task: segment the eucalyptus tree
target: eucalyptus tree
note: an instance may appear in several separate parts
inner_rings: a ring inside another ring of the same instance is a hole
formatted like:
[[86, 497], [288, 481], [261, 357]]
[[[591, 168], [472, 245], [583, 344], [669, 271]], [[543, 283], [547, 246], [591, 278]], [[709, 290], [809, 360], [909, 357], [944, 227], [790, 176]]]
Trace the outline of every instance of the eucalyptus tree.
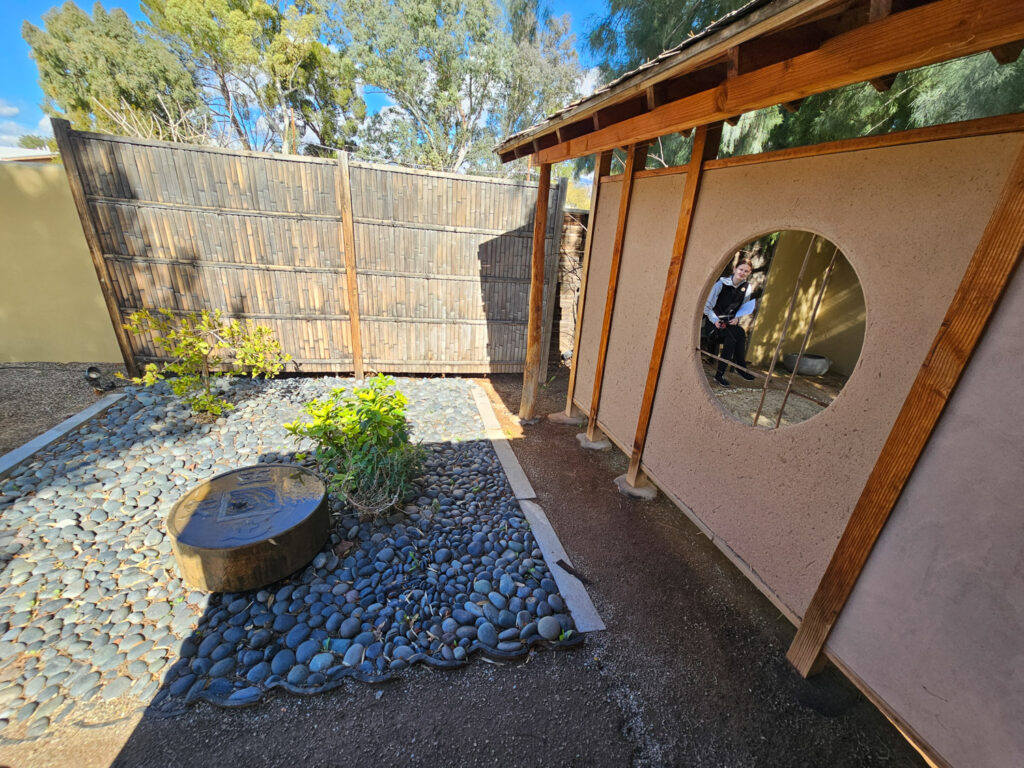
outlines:
[[566, 18], [553, 18], [534, 1], [516, 2], [511, 8], [490, 0], [340, 0], [332, 10], [334, 41], [350, 50], [365, 89], [383, 94], [388, 103], [367, 122], [360, 134], [360, 151], [364, 156], [398, 161], [440, 170], [493, 170], [498, 167], [491, 149], [503, 137], [529, 125], [572, 98], [578, 91], [581, 75]]
[[203, 135], [206, 115], [200, 91], [186, 67], [161, 43], [142, 34], [124, 12], [117, 9], [108, 12], [97, 2], [91, 15], [70, 2], [44, 13], [42, 28], [25, 21], [21, 30], [39, 70], [39, 83], [44, 95], [43, 109], [48, 115], [65, 117], [77, 129], [186, 140]]

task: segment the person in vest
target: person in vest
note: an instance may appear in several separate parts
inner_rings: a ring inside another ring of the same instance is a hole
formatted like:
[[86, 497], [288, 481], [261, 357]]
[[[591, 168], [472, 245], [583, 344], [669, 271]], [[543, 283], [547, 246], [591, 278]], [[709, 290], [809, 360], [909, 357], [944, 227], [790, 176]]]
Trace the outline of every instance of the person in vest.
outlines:
[[[740, 260], [730, 276], [720, 278], [713, 286], [704, 307], [704, 316], [722, 343], [721, 357], [714, 378], [721, 386], [730, 386], [724, 376], [730, 360], [743, 368], [748, 367], [745, 359], [746, 345], [745, 331], [738, 323], [737, 312], [748, 299], [752, 289], [747, 280], [752, 271], [752, 264], [746, 260]], [[743, 379], [752, 380], [756, 377], [737, 367], [736, 371]]]

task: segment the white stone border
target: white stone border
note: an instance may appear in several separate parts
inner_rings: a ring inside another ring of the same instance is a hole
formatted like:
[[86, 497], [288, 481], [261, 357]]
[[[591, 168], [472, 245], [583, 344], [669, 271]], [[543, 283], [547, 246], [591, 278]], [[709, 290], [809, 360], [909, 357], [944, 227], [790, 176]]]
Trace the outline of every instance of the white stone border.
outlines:
[[53, 428], [26, 443], [20, 447], [0, 456], [0, 479], [7, 477], [14, 469], [29, 459], [36, 453], [69, 433], [86, 422], [102, 414], [126, 395], [122, 393], [112, 393], [105, 396], [92, 405], [63, 421]]
[[487, 395], [478, 385], [474, 384], [473, 395], [487, 434], [523, 512], [531, 526], [534, 538], [542, 552], [554, 580], [572, 615], [575, 625], [580, 632], [602, 631], [606, 629], [583, 583], [574, 575], [565, 570], [557, 564], [560, 560], [571, 568], [572, 564], [543, 510], [535, 501], [536, 495], [501, 428]]

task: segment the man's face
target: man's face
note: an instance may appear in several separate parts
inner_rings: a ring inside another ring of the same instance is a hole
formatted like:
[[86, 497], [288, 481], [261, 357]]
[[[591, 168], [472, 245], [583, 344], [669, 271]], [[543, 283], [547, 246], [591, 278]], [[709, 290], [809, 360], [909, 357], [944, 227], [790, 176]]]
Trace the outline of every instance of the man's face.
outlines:
[[733, 280], [734, 284], [738, 284], [746, 280], [751, 273], [751, 268], [749, 264], [741, 263], [735, 269], [733, 275]]

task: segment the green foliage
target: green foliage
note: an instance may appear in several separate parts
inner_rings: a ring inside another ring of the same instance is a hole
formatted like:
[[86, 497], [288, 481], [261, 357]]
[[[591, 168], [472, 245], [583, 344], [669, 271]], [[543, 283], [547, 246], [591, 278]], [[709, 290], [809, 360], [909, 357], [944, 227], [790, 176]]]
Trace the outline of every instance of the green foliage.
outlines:
[[18, 147], [29, 149], [44, 149], [55, 153], [58, 151], [55, 138], [50, 137], [45, 137], [32, 134], [26, 134], [19, 137], [17, 143]]
[[302, 0], [142, 0], [142, 9], [149, 20], [148, 30], [169, 46], [203, 86], [207, 105], [214, 118], [214, 137], [219, 143], [240, 146], [248, 150], [280, 150], [287, 153], [298, 153], [309, 131], [320, 145], [343, 146], [352, 139], [366, 109], [355, 88], [355, 68], [342, 48], [328, 46], [322, 39], [327, 17], [321, 1]]
[[313, 457], [319, 469], [328, 479], [331, 491], [342, 495], [360, 513], [371, 516], [383, 513], [404, 501], [412, 490], [412, 483], [421, 471], [424, 450], [411, 443], [405, 408], [408, 401], [396, 388], [394, 378], [378, 375], [369, 379], [365, 387], [356, 387], [350, 394], [344, 389], [336, 389], [325, 400], [315, 400], [305, 405], [303, 412], [313, 420], [287, 423], [284, 428], [299, 441], [309, 439], [314, 445]]
[[587, 41], [589, 48], [600, 61], [599, 66], [606, 80], [610, 80], [656, 57], [664, 51], [674, 47], [728, 13], [746, 4], [749, 0], [626, 0], [609, 0], [606, 13], [590, 28]]
[[172, 361], [159, 365], [153, 362], [147, 365], [142, 376], [131, 380], [135, 383], [150, 386], [165, 378], [167, 373], [174, 374], [169, 383], [174, 394], [186, 400], [194, 412], [217, 415], [234, 407], [212, 391], [211, 383], [214, 378], [247, 373], [253, 377], [272, 378], [281, 372], [290, 355], [282, 353], [280, 345], [269, 328], [255, 325], [251, 319], [242, 324], [235, 320], [225, 323], [219, 310], [178, 317], [168, 310], [161, 308], [156, 316], [145, 310], [134, 312], [124, 327], [134, 334], [152, 334], [154, 343], [170, 357]]
[[199, 91], [190, 74], [165, 46], [140, 34], [124, 11], [116, 9], [108, 13], [99, 2], [94, 7], [92, 16], [69, 1], [59, 8], [54, 8], [44, 14], [42, 29], [25, 21], [22, 33], [38, 66], [40, 85], [45, 97], [43, 108], [48, 115], [66, 117], [75, 129], [125, 134], [125, 124], [143, 115], [163, 126], [188, 126], [201, 119], [203, 109]]
[[512, 0], [506, 9], [495, 0], [339, 0], [340, 15], [334, 21], [334, 39], [348, 47], [366, 86], [384, 93], [394, 103], [369, 119], [360, 135], [363, 157], [382, 158], [446, 171], [496, 169], [498, 165], [491, 149], [500, 138], [529, 126], [576, 95], [581, 75], [567, 18], [553, 18], [541, 10], [537, 0]]

